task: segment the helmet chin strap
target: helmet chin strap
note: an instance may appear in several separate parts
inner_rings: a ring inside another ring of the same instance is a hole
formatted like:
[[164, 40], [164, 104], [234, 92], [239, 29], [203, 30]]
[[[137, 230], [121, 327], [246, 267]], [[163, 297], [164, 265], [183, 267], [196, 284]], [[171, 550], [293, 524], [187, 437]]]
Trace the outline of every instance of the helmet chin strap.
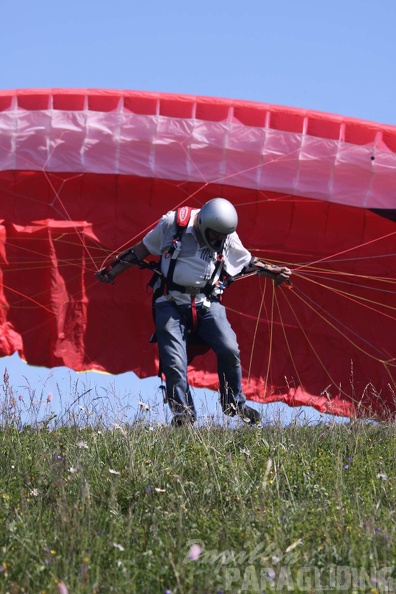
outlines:
[[[224, 242], [225, 240], [210, 241], [208, 237], [207, 236], [207, 240], [206, 244], [212, 246], [210, 247], [214, 250], [212, 251], [218, 252], [223, 248]], [[210, 230], [207, 230], [207, 234], [208, 232]]]

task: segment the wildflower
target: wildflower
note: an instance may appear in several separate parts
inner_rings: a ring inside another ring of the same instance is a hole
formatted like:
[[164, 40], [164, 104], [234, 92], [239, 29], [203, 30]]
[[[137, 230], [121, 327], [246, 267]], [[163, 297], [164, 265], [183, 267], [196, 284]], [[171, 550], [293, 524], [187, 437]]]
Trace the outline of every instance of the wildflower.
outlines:
[[4, 573], [7, 569], [8, 567], [6, 563], [2, 563], [1, 565], [0, 563], [0, 573]]
[[49, 393], [47, 397], [47, 403], [51, 403], [53, 398], [53, 394], [51, 393]]
[[116, 475], [120, 475], [120, 472], [112, 469], [109, 469], [109, 473], [112, 474]]
[[169, 589], [168, 588], [165, 592], [165, 594], [172, 594], [172, 591]]
[[155, 490], [157, 492], [162, 493], [166, 492], [166, 489], [164, 489], [156, 487]]
[[151, 487], [147, 487], [146, 490], [146, 494], [151, 494], [152, 490]]
[[200, 556], [202, 552], [202, 547], [198, 544], [193, 544], [190, 548], [188, 552], [187, 557], [192, 561], [197, 561]]
[[77, 446], [81, 449], [89, 449], [89, 447], [87, 443], [83, 441], [79, 441], [77, 444]]
[[385, 480], [387, 480], [388, 476], [384, 473], [379, 473], [376, 475], [378, 479]]
[[150, 406], [145, 403], [141, 401], [140, 400], [139, 405], [142, 410], [148, 411], [152, 408]]
[[250, 457], [250, 451], [249, 449], [241, 448], [240, 451], [241, 454], [245, 454], [248, 457]]
[[59, 594], [68, 594], [68, 590], [64, 582], [63, 581], [59, 581], [61, 582], [58, 582], [58, 586]]
[[302, 539], [298, 539], [298, 540], [294, 542], [285, 549], [285, 553], [289, 553], [291, 551], [295, 548], [303, 543], [303, 541]]
[[37, 488], [35, 488], [30, 490], [30, 495], [34, 497], [37, 497], [39, 494], [39, 492]]
[[114, 548], [116, 548], [121, 551], [124, 551], [125, 549], [122, 545], [114, 542], [113, 545]]
[[274, 579], [276, 575], [274, 570], [272, 569], [270, 569], [267, 573], [267, 574], [269, 578], [269, 579], [273, 580]]
[[349, 469], [349, 465], [348, 464], [344, 466], [344, 469], [347, 470]]
[[75, 467], [71, 467], [68, 469], [69, 473], [73, 474], [77, 472], [77, 469]]

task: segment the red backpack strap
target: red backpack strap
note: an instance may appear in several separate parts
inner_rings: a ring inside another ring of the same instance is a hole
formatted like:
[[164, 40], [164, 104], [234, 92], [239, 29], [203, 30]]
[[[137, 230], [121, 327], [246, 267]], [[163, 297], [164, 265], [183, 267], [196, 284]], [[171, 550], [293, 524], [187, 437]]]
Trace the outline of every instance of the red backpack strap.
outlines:
[[187, 226], [190, 219], [192, 208], [187, 206], [177, 208], [176, 217], [177, 235]]

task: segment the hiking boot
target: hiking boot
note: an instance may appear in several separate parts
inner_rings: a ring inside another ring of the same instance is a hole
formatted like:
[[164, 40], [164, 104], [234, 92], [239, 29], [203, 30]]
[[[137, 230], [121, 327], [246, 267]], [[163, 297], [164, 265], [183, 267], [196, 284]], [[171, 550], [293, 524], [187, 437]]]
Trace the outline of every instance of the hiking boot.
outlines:
[[234, 404], [228, 404], [223, 407], [223, 412], [228, 416], [234, 417], [237, 413], [238, 409], [236, 405]]
[[241, 406], [237, 406], [234, 404], [228, 404], [223, 410], [224, 414], [233, 417], [236, 415], [240, 417], [245, 423], [254, 425], [259, 424], [261, 420], [261, 416], [259, 412], [243, 403]]
[[179, 414], [174, 416], [171, 421], [171, 426], [174, 427], [178, 427], [193, 426], [195, 421], [194, 420], [190, 415], [183, 414]]
[[242, 405], [244, 406], [238, 408], [237, 414], [246, 424], [256, 425], [260, 424], [261, 418], [260, 413], [256, 410], [246, 405]]

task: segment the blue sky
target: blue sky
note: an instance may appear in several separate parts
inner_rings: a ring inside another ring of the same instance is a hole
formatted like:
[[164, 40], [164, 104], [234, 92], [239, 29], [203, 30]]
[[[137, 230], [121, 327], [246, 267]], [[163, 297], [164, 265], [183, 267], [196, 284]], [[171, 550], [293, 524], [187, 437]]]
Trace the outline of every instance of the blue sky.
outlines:
[[55, 3], [48, 0], [2, 0], [0, 10], [2, 33], [0, 39], [1, 68], [0, 85], [2, 89], [50, 87], [109, 88], [146, 90], [237, 98], [319, 110], [392, 124], [396, 123], [394, 104], [395, 84], [394, 74], [396, 3], [392, 0], [371, 1], [367, 0], [300, 0], [246, 0], [242, 3], [231, 0], [170, 1], [96, 0], [70, 0], [66, 3]]
[[[2, 0], [0, 7], [2, 30], [0, 38], [0, 89], [33, 88], [101, 88], [140, 90], [244, 99], [334, 113], [396, 125], [395, 95], [396, 89], [395, 65], [396, 41], [394, 30], [396, 19], [396, 2], [392, 0], [369, 1], [365, 0], [279, 0], [275, 1], [261, 0], [203, 0], [192, 2], [178, 0], [137, 2], [132, 0], [83, 0], [58, 3], [47, 0]], [[51, 371], [27, 368], [13, 358], [0, 361], [0, 373], [7, 366], [12, 381], [23, 386], [22, 374], [46, 389], [53, 391], [52, 382], [70, 382], [70, 372], [64, 369]], [[107, 378], [113, 387], [126, 395], [139, 393], [144, 397], [152, 396], [158, 386], [158, 380], [140, 381], [129, 375]], [[102, 386], [105, 376], [100, 376], [99, 382]], [[80, 381], [93, 381], [85, 376]]]

